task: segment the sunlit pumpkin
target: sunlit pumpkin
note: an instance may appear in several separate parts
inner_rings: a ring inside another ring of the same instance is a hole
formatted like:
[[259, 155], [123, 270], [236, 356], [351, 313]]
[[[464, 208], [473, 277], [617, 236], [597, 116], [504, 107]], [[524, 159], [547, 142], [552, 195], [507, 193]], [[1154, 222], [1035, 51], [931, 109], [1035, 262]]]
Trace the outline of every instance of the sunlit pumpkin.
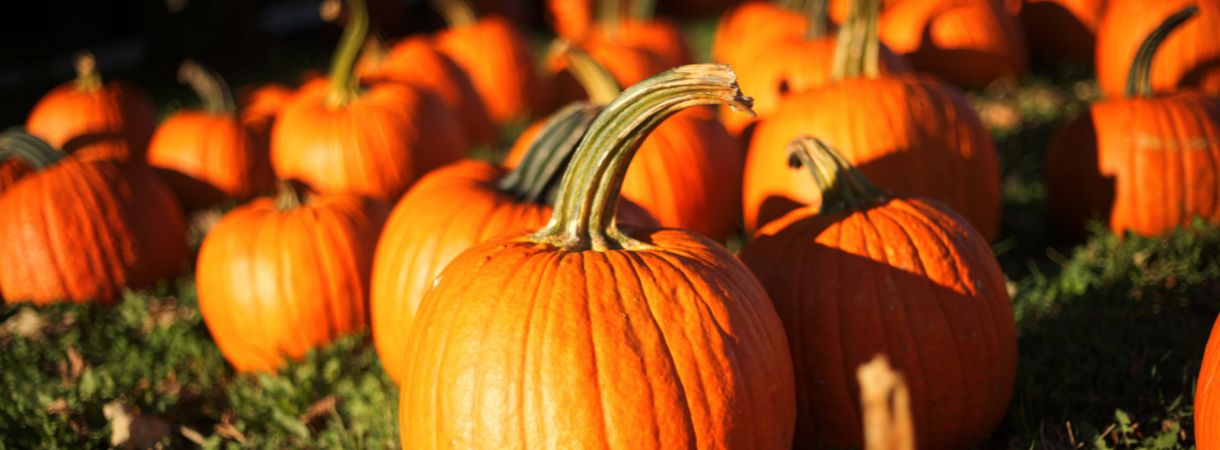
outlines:
[[1124, 95], [1133, 61], [1145, 37], [1169, 16], [1187, 6], [1196, 5], [1199, 13], [1190, 22], [1182, 25], [1179, 31], [1167, 38], [1151, 63], [1150, 84], [1154, 92], [1171, 92], [1178, 88], [1189, 87], [1213, 95], [1220, 95], [1220, 39], [1216, 33], [1220, 28], [1220, 0], [1109, 0], [1097, 30], [1096, 67], [1098, 83], [1106, 97], [1119, 98]]
[[482, 101], [485, 109], [494, 123], [500, 125], [527, 117], [536, 103], [538, 92], [540, 88], [532, 49], [525, 35], [508, 19], [498, 16], [477, 17], [465, 0], [442, 0], [435, 2], [449, 27], [434, 36], [436, 47], [462, 69], [469, 78]]
[[1199, 373], [1195, 395], [1194, 407], [1195, 441], [1198, 450], [1213, 450], [1220, 449], [1220, 318], [1218, 318], [1206, 346], [1204, 357]]
[[1031, 53], [1048, 60], [1068, 59], [1088, 62], [1093, 60], [1097, 29], [1107, 0], [1022, 0], [1019, 16]]

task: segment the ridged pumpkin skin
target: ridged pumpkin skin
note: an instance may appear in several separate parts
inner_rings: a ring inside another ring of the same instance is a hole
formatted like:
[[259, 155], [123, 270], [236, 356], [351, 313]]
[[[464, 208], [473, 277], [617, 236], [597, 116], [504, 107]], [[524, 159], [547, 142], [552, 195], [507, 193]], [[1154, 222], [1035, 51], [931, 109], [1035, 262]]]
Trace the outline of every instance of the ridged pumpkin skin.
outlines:
[[188, 255], [185, 220], [180, 207], [170, 191], [148, 167], [141, 165], [69, 156], [43, 171], [30, 174], [0, 196], [0, 254], [0, 287], [8, 301], [30, 300], [39, 306], [59, 301], [112, 303], [127, 288], [143, 288], [180, 271]]
[[301, 358], [310, 348], [324, 344], [343, 334], [358, 331], [367, 324], [366, 302], [374, 247], [388, 212], [388, 206], [382, 201], [347, 195], [322, 195], [302, 206], [282, 211], [274, 199], [261, 198], [231, 211], [223, 217], [207, 235], [200, 250], [196, 274], [196, 280], [200, 312], [223, 355], [239, 371], [274, 371], [286, 358]]
[[1190, 222], [1196, 214], [1213, 223], [1220, 223], [1220, 102], [1199, 92], [1182, 92], [1157, 97], [1105, 100], [1093, 104], [1088, 111], [1068, 124], [1051, 143], [1047, 158], [1047, 189], [1051, 215], [1064, 234], [1079, 236], [1087, 219], [1098, 215], [1116, 234], [1130, 231], [1145, 235], [1155, 235]]
[[800, 206], [818, 202], [817, 189], [807, 174], [787, 169], [787, 144], [804, 134], [817, 137], [841, 152], [843, 156], [879, 186], [895, 192], [932, 198], [943, 202], [971, 221], [988, 240], [994, 238], [999, 228], [1001, 206], [999, 169], [996, 150], [989, 134], [974, 111], [955, 88], [924, 75], [902, 75], [875, 79], [847, 79], [821, 89], [792, 96], [774, 113], [756, 127], [746, 160], [743, 191], [743, 209], [746, 230], [750, 232]]
[[1002, 272], [986, 241], [960, 217], [934, 202], [898, 197], [863, 210], [822, 215], [812, 207], [798, 209], [762, 228], [740, 255], [766, 288], [786, 329], [796, 375], [798, 414], [796, 448], [860, 448], [863, 443], [854, 369], [882, 352], [907, 379], [919, 449], [965, 449], [981, 441], [1003, 418], [1012, 393], [1017, 357], [1014, 319]]
[[1200, 369], [1194, 405], [1195, 441], [1198, 450], [1213, 450], [1220, 449], [1220, 318], [1218, 318], [1207, 344], [1202, 365]]
[[1023, 0], [1019, 16], [1031, 53], [1048, 60], [1069, 59], [1085, 62], [1093, 60], [1097, 28], [1107, 0]]
[[713, 37], [712, 50], [712, 61], [728, 64], [738, 70], [761, 49], [765, 48], [773, 42], [786, 38], [799, 38], [805, 35], [809, 20], [801, 12], [789, 10], [767, 1], [747, 1], [725, 12], [718, 23]]
[[1117, 98], [1123, 94], [1132, 60], [1144, 38], [1168, 16], [1190, 4], [1197, 4], [1199, 12], [1164, 41], [1152, 62], [1151, 81], [1153, 89], [1158, 92], [1169, 92], [1181, 87], [1191, 86], [1202, 92], [1220, 96], [1220, 40], [1215, 32], [1220, 28], [1220, 0], [1167, 0], [1153, 1], [1131, 0], [1109, 0], [1097, 32], [1096, 66], [1098, 83], [1106, 97]]
[[446, 29], [435, 36], [435, 44], [438, 49], [464, 70], [478, 93], [491, 120], [498, 125], [526, 117], [534, 105], [539, 87], [533, 53], [526, 36], [504, 17], [484, 16], [473, 24]]
[[62, 148], [72, 140], [82, 136], [96, 134], [117, 134], [125, 139], [132, 153], [122, 157], [142, 159], [145, 149], [156, 126], [156, 113], [151, 99], [137, 87], [124, 81], [111, 81], [93, 90], [80, 90], [75, 82], [68, 82], [50, 91], [32, 109], [26, 123], [26, 128], [30, 134], [40, 137], [53, 147]]
[[161, 175], [188, 211], [214, 205], [225, 198], [246, 199], [271, 188], [274, 180], [269, 159], [268, 150], [252, 130], [246, 127], [236, 115], [216, 114], [200, 111], [181, 111], [166, 119], [159, 127], [150, 144], [147, 157], [150, 165], [162, 170]]
[[304, 85], [290, 103], [280, 113], [272, 133], [271, 156], [272, 165], [279, 179], [298, 179], [321, 193], [343, 193], [365, 195], [391, 200], [399, 198], [414, 181], [428, 171], [459, 159], [464, 155], [466, 141], [455, 118], [435, 94], [396, 83], [381, 83], [373, 85], [359, 97], [343, 107], [331, 108], [326, 104], [330, 86], [325, 80], [317, 80]]
[[653, 251], [564, 252], [547, 245], [510, 239], [487, 242], [463, 252], [443, 272], [425, 298], [410, 334], [399, 416], [403, 448], [627, 448], [631, 449], [742, 448], [778, 449], [790, 446], [793, 403], [789, 361], [781, 327], [760, 285], [731, 253], [704, 238], [682, 230], [644, 230], [631, 235], [658, 247]]
[[0, 161], [0, 193], [2, 193], [17, 183], [24, 176], [32, 172], [29, 166], [21, 161], [17, 160]]

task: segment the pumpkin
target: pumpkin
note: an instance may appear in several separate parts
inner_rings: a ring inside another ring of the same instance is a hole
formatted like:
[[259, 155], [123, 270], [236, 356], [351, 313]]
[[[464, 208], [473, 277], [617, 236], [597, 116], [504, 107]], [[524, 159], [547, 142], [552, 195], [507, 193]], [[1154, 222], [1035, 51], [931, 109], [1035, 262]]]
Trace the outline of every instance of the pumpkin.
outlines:
[[1207, 344], [1196, 387], [1194, 407], [1195, 439], [1198, 450], [1213, 450], [1220, 449], [1220, 318], [1218, 318]]
[[[728, 199], [740, 198], [740, 181], [743, 168], [743, 158], [736, 142], [713, 116], [706, 111], [692, 109], [677, 113], [658, 126], [645, 140], [623, 183], [621, 195], [645, 210], [663, 226], [687, 229], [717, 240], [723, 240], [738, 229], [739, 206]], [[576, 46], [566, 48], [564, 56], [571, 71], [590, 94], [594, 103], [607, 104], [620, 94], [618, 85], [609, 72]], [[525, 147], [515, 146], [506, 158], [505, 165], [513, 168], [524, 154]]]
[[[690, 50], [680, 29], [675, 23], [653, 17], [653, 0], [636, 0], [624, 2], [617, 0], [548, 0], [548, 8], [554, 20], [558, 35], [576, 43], [596, 54], [596, 48], [603, 46], [622, 47], [646, 51], [658, 57], [662, 66], [662, 70], [690, 63], [692, 59]], [[614, 66], [616, 59], [598, 59], [606, 67]], [[656, 72], [639, 79], [629, 80], [630, 85], [639, 82]]]
[[1096, 67], [1098, 84], [1106, 97], [1119, 97], [1123, 95], [1133, 60], [1143, 39], [1167, 17], [1189, 5], [1197, 5], [1199, 12], [1196, 18], [1166, 40], [1152, 63], [1151, 86], [1155, 91], [1172, 91], [1180, 87], [1193, 87], [1208, 94], [1220, 95], [1220, 42], [1215, 31], [1220, 28], [1220, 0], [1174, 0], [1152, 1], [1130, 0], [1109, 0], [1097, 30]]
[[[0, 160], [8, 160], [14, 153], [37, 172], [28, 175], [0, 195], [0, 268], [0, 287], [8, 301], [31, 301], [40, 306], [60, 301], [112, 303], [125, 289], [146, 287], [179, 271], [188, 255], [185, 219], [171, 192], [146, 165], [103, 158], [88, 158], [89, 149], [83, 149], [71, 157], [53, 149], [45, 142], [27, 135], [17, 139], [5, 139], [6, 143], [0, 150]], [[121, 136], [110, 139], [122, 142]]]
[[0, 194], [16, 184], [25, 176], [35, 172], [35, 169], [51, 164], [61, 159], [63, 155], [53, 149], [47, 152], [48, 146], [41, 145], [41, 140], [31, 136], [21, 127], [13, 127], [0, 134], [0, 152], [4, 152], [6, 156], [0, 159]]
[[[718, 22], [714, 33], [711, 52], [713, 60], [740, 69], [744, 63], [761, 49], [780, 39], [791, 37], [799, 38], [808, 34], [809, 20], [800, 5], [799, 1], [788, 0], [773, 3], [764, 1], [747, 1], [726, 11]], [[826, 4], [824, 0], [809, 0], [810, 6], [814, 7]], [[825, 23], [818, 21], [815, 25]]]
[[245, 199], [271, 187], [273, 178], [266, 146], [238, 115], [235, 103], [224, 82], [218, 75], [189, 60], [180, 65], [179, 79], [191, 85], [203, 101], [203, 110], [183, 110], [175, 113], [162, 122], [153, 137], [148, 150], [147, 160], [151, 166], [160, 169], [160, 173], [187, 211], [209, 207], [226, 198]]
[[1016, 366], [1015, 324], [1003, 274], [988, 244], [976, 230], [960, 216], [932, 199], [883, 194], [842, 157], [816, 138], [796, 140], [790, 148], [794, 164], [808, 168], [820, 192], [819, 206], [805, 206], [763, 226], [739, 255], [766, 288], [784, 324], [795, 367], [798, 410], [796, 448], [861, 448], [861, 416], [848, 412], [860, 410], [855, 395], [860, 386], [848, 374], [880, 352], [911, 378], [911, 408], [920, 449], [964, 449], [978, 443], [1002, 420], [1012, 393]]
[[631, 157], [650, 130], [675, 111], [694, 105], [728, 101], [748, 107], [727, 66], [699, 65], [671, 69], [627, 90], [598, 116], [579, 145], [559, 187], [552, 219], [536, 233], [488, 241], [464, 251], [446, 267], [425, 296], [408, 337], [398, 416], [402, 448], [592, 448], [685, 449], [693, 447], [783, 449], [790, 447], [795, 411], [791, 367], [780, 323], [759, 284], [729, 251], [699, 235], [676, 229], [622, 229], [614, 221], [619, 189]]
[[1023, 0], [1018, 16], [1026, 36], [1030, 52], [1046, 60], [1069, 59], [1080, 61], [1093, 61], [1097, 28], [1107, 0]]
[[460, 67], [470, 79], [493, 123], [500, 125], [523, 119], [528, 115], [537, 100], [539, 86], [532, 49], [526, 36], [507, 19], [499, 16], [477, 17], [465, 0], [441, 0], [434, 3], [450, 27], [434, 36], [436, 48]]
[[268, 83], [249, 89], [241, 96], [239, 113], [242, 121], [255, 135], [264, 146], [269, 148], [271, 131], [279, 112], [291, 101], [294, 91], [287, 86], [276, 83]]
[[[929, 197], [942, 201], [969, 219], [989, 239], [996, 237], [1001, 209], [999, 168], [994, 143], [977, 115], [957, 89], [923, 74], [880, 75], [876, 33], [867, 32], [873, 27], [861, 26], [862, 33], [840, 33], [840, 55], [829, 86], [789, 96], [775, 112], [760, 122], [753, 134], [746, 160], [743, 190], [743, 209], [746, 231], [751, 232], [791, 210], [816, 201], [817, 189], [812, 180], [784, 170], [787, 144], [796, 137], [813, 134], [835, 148], [880, 186], [902, 193]], [[857, 1], [858, 7], [878, 8], [877, 0]], [[875, 21], [875, 12], [860, 15]]]
[[[492, 238], [530, 230], [545, 225], [551, 214], [554, 192], [573, 149], [601, 107], [585, 103], [572, 105], [548, 119], [539, 135], [521, 138], [529, 149], [524, 162], [511, 171], [497, 165], [466, 159], [430, 173], [411, 189], [394, 208], [379, 243], [373, 266], [371, 301], [372, 334], [383, 366], [394, 380], [400, 379], [407, 335], [419, 304], [434, 279], [451, 260], [469, 247]], [[625, 203], [619, 217], [632, 225], [655, 225], [655, 221], [637, 206]]]
[[1087, 220], [1099, 216], [1116, 234], [1128, 231], [1146, 235], [1155, 235], [1181, 225], [1187, 225], [1196, 215], [1220, 224], [1220, 169], [1214, 161], [1220, 160], [1220, 102], [1200, 92], [1190, 91], [1156, 95], [1151, 80], [1154, 57], [1161, 42], [1197, 11], [1193, 5], [1171, 16], [1147, 37], [1132, 63], [1126, 98], [1110, 98], [1096, 103], [1062, 129], [1052, 142], [1047, 155], [1046, 178], [1050, 213], [1061, 233], [1071, 237], [1081, 237]]
[[86, 52], [78, 55], [75, 63], [77, 78], [50, 91], [37, 102], [27, 118], [26, 127], [29, 133], [39, 137], [55, 148], [65, 148], [69, 141], [82, 136], [104, 134], [118, 134], [125, 139], [131, 154], [119, 155], [123, 158], [141, 158], [156, 125], [155, 108], [150, 98], [135, 85], [122, 81], [103, 82], [96, 70], [96, 63], [92, 55]]
[[9, 159], [11, 160], [0, 161], [0, 193], [2, 193], [10, 187], [16, 184], [18, 180], [31, 172], [31, 168], [25, 163], [17, 159]]
[[594, 15], [594, 2], [590, 0], [546, 0], [546, 11], [549, 15], [548, 20], [556, 34], [560, 37], [572, 40], [579, 40], [584, 37], [593, 21]]
[[382, 200], [346, 194], [320, 194], [303, 202], [295, 188], [285, 184], [277, 198], [262, 197], [231, 210], [205, 236], [197, 260], [196, 283], [200, 312], [213, 338], [226, 360], [238, 371], [273, 371], [287, 358], [300, 358], [311, 348], [325, 344], [342, 335], [362, 330], [367, 323], [366, 305], [373, 252], [389, 208]]
[[422, 174], [462, 157], [466, 146], [465, 138], [453, 114], [434, 93], [398, 83], [375, 83], [363, 88], [352, 72], [359, 51], [368, 31], [368, 16], [363, 0], [349, 0], [350, 19], [332, 64], [329, 79], [321, 78], [306, 83], [279, 114], [272, 132], [271, 162], [279, 179], [301, 181], [320, 193], [347, 193], [372, 196], [384, 199], [397, 199]]

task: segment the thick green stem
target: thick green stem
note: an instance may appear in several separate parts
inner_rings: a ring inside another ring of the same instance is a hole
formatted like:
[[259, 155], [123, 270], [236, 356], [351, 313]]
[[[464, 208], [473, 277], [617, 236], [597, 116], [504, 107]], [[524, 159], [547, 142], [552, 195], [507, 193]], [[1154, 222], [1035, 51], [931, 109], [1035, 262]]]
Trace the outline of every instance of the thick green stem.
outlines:
[[583, 49], [567, 41], [559, 41], [552, 51], [556, 58], [562, 58], [566, 59], [568, 70], [582, 86], [591, 102], [603, 105], [608, 104], [621, 94], [621, 88], [610, 72]]
[[465, 0], [433, 0], [432, 3], [436, 11], [442, 16], [449, 28], [458, 28], [471, 25], [477, 22], [477, 14], [471, 5]]
[[1168, 17], [1146, 37], [1138, 49], [1129, 70], [1126, 91], [1126, 97], [1146, 97], [1154, 94], [1150, 81], [1151, 65], [1156, 53], [1160, 46], [1167, 37], [1187, 20], [1197, 14], [1199, 7], [1195, 4], [1191, 4]]
[[0, 161], [5, 161], [15, 158], [19, 159], [32, 168], [40, 170], [54, 164], [67, 155], [65, 152], [56, 149], [41, 139], [29, 134], [21, 127], [12, 127], [0, 134]]
[[804, 4], [802, 10], [805, 12], [807, 21], [807, 29], [805, 35], [806, 40], [810, 40], [821, 39], [829, 34], [828, 11], [829, 0], [807, 0]]
[[836, 151], [820, 140], [812, 137], [804, 137], [794, 140], [789, 146], [789, 165], [794, 168], [805, 167], [810, 173], [821, 193], [820, 214], [826, 214], [863, 209], [885, 200], [885, 194], [873, 184]]
[[87, 51], [82, 51], [76, 55], [74, 62], [74, 67], [77, 75], [75, 81], [76, 88], [81, 91], [86, 92], [95, 92], [102, 87], [102, 80], [96, 69], [96, 61], [93, 55]]
[[359, 96], [359, 79], [354, 74], [355, 65], [369, 29], [369, 18], [367, 8], [364, 0], [347, 0], [349, 9], [349, 21], [345, 28], [333, 58], [329, 73], [331, 88], [327, 101], [331, 107], [341, 107]]
[[629, 237], [618, 228], [614, 220], [622, 186], [630, 161], [647, 135], [668, 117], [684, 109], [698, 105], [724, 104], [750, 112], [751, 100], [742, 95], [730, 66], [711, 64], [696, 64], [674, 68], [654, 76], [626, 90], [597, 117], [583, 138], [563, 178], [550, 222], [543, 228], [531, 236], [532, 240], [573, 251], [646, 248], [646, 244]]
[[848, 78], [875, 78], [880, 75], [879, 60], [880, 45], [878, 34], [878, 22], [881, 6], [881, 0], [853, 0], [850, 14], [837, 33], [832, 79], [836, 81]]
[[224, 80], [216, 73], [207, 69], [192, 60], [186, 60], [180, 65], [178, 76], [180, 82], [189, 85], [203, 101], [204, 109], [213, 114], [234, 114], [237, 109], [234, 99]]
[[542, 204], [553, 204], [564, 171], [582, 137], [598, 114], [603, 110], [603, 105], [579, 102], [571, 104], [549, 117], [530, 145], [525, 155], [516, 168], [499, 180], [497, 187], [523, 201]]

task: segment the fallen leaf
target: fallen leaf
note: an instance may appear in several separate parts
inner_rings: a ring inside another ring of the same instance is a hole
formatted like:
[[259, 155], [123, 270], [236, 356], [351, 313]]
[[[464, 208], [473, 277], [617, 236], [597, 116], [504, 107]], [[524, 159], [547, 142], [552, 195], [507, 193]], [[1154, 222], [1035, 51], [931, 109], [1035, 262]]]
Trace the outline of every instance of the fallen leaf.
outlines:
[[85, 367], [85, 363], [81, 354], [77, 351], [73, 345], [69, 344], [66, 349], [66, 354], [69, 365], [65, 380], [71, 382], [79, 379]]
[[7, 337], [12, 336], [33, 339], [40, 339], [43, 335], [43, 331], [47, 324], [46, 319], [34, 309], [30, 307], [22, 307], [17, 313], [0, 324], [0, 337]]
[[128, 449], [141, 449], [154, 448], [165, 438], [170, 436], [171, 432], [170, 423], [164, 419], [154, 416], [142, 416], [120, 401], [113, 401], [103, 406], [103, 414], [108, 420], [111, 426], [111, 445]]
[[336, 407], [338, 399], [335, 395], [329, 395], [314, 402], [299, 419], [308, 426], [311, 426], [315, 421], [336, 411]]
[[234, 426], [234, 415], [230, 410], [221, 415], [221, 422], [214, 427], [215, 432], [221, 436], [238, 442], [243, 444], [247, 442], [246, 436]]

